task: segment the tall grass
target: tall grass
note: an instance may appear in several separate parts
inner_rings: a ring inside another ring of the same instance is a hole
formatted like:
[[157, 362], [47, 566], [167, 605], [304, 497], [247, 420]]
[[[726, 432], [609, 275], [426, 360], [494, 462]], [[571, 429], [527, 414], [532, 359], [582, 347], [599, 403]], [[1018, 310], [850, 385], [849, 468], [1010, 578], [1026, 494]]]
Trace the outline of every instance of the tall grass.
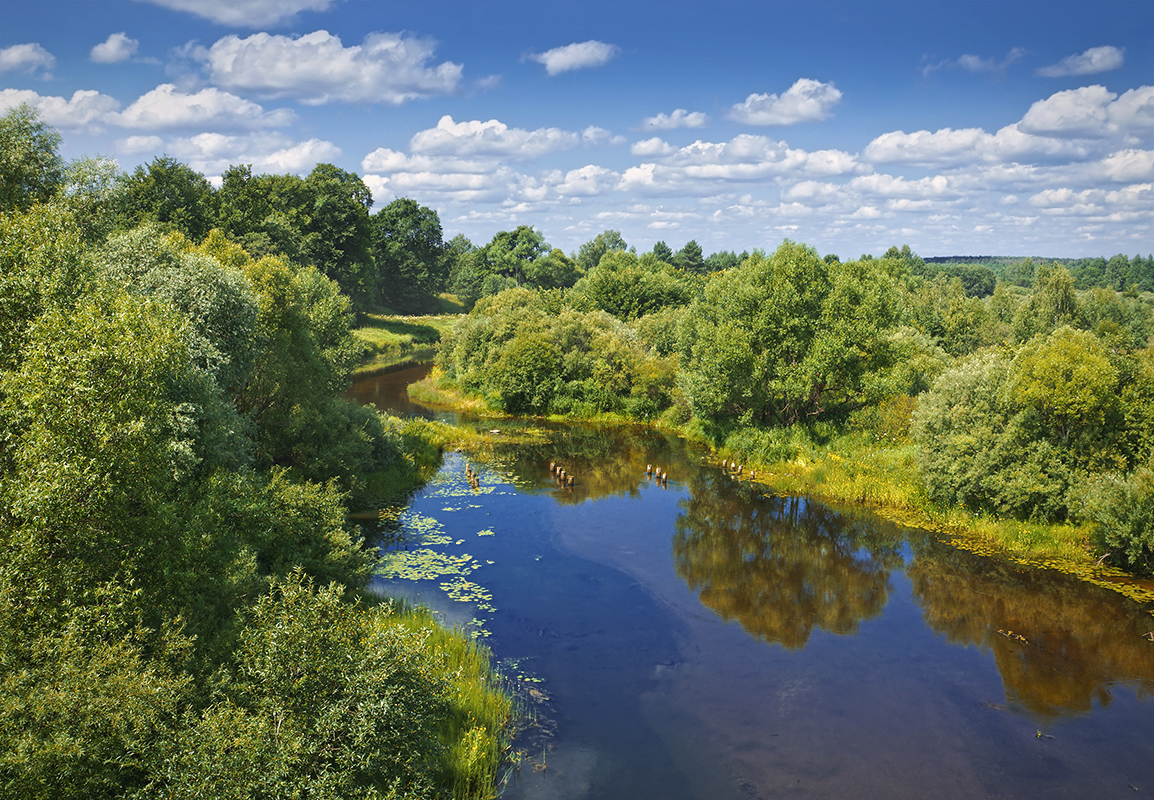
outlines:
[[362, 374], [384, 369], [397, 364], [412, 360], [431, 360], [437, 344], [460, 317], [460, 313], [446, 313], [437, 315], [409, 316], [374, 314], [359, 314], [357, 327], [351, 333], [365, 347], [365, 359], [355, 372]]

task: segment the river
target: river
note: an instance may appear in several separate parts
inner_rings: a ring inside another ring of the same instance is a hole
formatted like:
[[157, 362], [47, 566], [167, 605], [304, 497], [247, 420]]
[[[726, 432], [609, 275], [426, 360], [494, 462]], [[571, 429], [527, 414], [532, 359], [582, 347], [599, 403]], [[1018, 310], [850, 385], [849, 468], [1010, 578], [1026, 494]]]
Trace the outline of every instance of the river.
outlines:
[[[406, 533], [377, 589], [415, 599], [484, 639], [538, 722], [518, 739], [525, 756], [501, 797], [604, 800], [770, 798], [1110, 798], [1154, 795], [1154, 619], [1149, 608], [1057, 572], [1030, 569], [952, 548], [927, 532], [899, 527], [860, 511], [835, 509], [803, 498], [767, 496], [678, 440], [646, 429], [460, 420], [502, 430], [491, 462], [471, 464], [463, 454], [448, 453], [436, 478], [413, 499], [402, 520]], [[425, 373], [420, 368], [363, 379], [352, 396], [396, 412], [433, 414], [408, 399], [403, 387]], [[574, 487], [561, 486], [549, 471], [555, 461], [575, 476]], [[647, 464], [669, 472], [667, 484], [647, 475]]]

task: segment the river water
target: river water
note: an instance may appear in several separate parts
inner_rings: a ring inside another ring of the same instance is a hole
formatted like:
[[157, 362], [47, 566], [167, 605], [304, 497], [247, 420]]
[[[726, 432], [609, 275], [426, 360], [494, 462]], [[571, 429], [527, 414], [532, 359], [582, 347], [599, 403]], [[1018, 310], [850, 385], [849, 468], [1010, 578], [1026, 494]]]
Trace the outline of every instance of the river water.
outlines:
[[[474, 421], [509, 441], [486, 463], [470, 463], [463, 454], [447, 454], [437, 478], [411, 500], [391, 571], [376, 582], [379, 590], [416, 599], [484, 638], [538, 722], [518, 740], [525, 756], [503, 792], [504, 798], [714, 799], [790, 797], [833, 798], [1109, 798], [1154, 795], [1154, 642], [1152, 609], [1056, 572], [1035, 570], [954, 549], [930, 534], [800, 498], [767, 496], [672, 437], [642, 429]], [[362, 380], [353, 390], [358, 400], [403, 413], [433, 413], [409, 401], [403, 387], [425, 373], [420, 368]], [[549, 472], [555, 461], [575, 476], [575, 487], [562, 487]], [[646, 475], [647, 464], [669, 472], [665, 485]]]

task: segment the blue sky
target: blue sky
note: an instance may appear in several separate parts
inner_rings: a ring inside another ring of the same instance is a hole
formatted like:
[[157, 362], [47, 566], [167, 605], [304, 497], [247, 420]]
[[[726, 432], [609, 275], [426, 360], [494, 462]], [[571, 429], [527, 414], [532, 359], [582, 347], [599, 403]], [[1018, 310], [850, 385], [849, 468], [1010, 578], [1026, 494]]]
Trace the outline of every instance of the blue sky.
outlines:
[[773, 248], [786, 237], [847, 258], [907, 243], [921, 255], [985, 254], [1075, 256], [1154, 252], [1154, 2], [731, 2], [370, 2], [366, 0], [70, 0], [4, 0], [0, 5], [0, 110], [28, 101], [62, 132], [64, 156], [108, 155], [127, 170], [167, 153], [215, 179], [231, 164], [248, 163], [258, 172], [307, 174], [317, 162], [332, 162], [363, 177], [379, 207], [402, 195], [438, 210], [447, 238], [461, 232], [479, 244], [519, 224], [534, 225], [552, 244], [570, 252], [604, 229], [618, 229], [639, 251], [662, 239], [675, 249], [695, 238], [706, 251]]

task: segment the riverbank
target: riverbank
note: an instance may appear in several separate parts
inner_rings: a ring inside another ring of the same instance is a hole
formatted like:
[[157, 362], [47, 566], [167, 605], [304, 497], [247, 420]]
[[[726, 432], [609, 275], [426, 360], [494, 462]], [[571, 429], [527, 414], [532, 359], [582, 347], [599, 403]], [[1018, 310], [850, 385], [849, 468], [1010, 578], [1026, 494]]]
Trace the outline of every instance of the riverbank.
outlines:
[[431, 361], [436, 352], [436, 346], [444, 335], [461, 316], [463, 311], [421, 316], [411, 316], [376, 314], [358, 314], [357, 325], [351, 332], [354, 337], [364, 348], [364, 360], [353, 372], [358, 377], [385, 371], [407, 365]]
[[[802, 437], [791, 437], [782, 458], [758, 458], [750, 454], [758, 449], [735, 435], [719, 446], [708, 441], [697, 426], [665, 418], [649, 422], [630, 419], [617, 414], [601, 414], [587, 418], [552, 416], [549, 420], [586, 423], [644, 425], [674, 433], [708, 447], [717, 463], [739, 461], [743, 470], [734, 479], [751, 482], [776, 495], [807, 495], [831, 504], [867, 509], [881, 517], [903, 525], [933, 531], [960, 549], [984, 555], [996, 555], [1027, 567], [1058, 570], [1143, 603], [1154, 603], [1154, 583], [1101, 563], [1089, 525], [1053, 524], [1016, 520], [942, 506], [928, 499], [918, 473], [915, 448], [898, 432], [878, 442], [876, 432], [854, 432], [833, 436], [819, 444]], [[467, 395], [435, 373], [409, 387], [410, 397], [415, 401], [494, 419], [506, 417], [479, 397]], [[470, 432], [464, 438], [482, 440], [463, 445], [470, 450], [482, 444], [484, 437]]]

